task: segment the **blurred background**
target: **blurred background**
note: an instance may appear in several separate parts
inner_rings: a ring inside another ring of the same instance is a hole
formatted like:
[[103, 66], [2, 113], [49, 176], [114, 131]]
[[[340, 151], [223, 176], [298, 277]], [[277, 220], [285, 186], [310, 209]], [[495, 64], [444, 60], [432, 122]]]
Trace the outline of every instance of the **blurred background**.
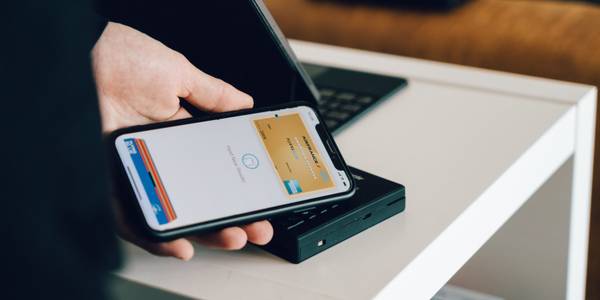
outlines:
[[[600, 0], [579, 1], [521, 0], [354, 0], [264, 0], [287, 37], [297, 39], [471, 66], [588, 84], [600, 87]], [[587, 299], [600, 299], [600, 163], [595, 164], [588, 272]], [[600, 156], [600, 121], [597, 125], [596, 158]]]

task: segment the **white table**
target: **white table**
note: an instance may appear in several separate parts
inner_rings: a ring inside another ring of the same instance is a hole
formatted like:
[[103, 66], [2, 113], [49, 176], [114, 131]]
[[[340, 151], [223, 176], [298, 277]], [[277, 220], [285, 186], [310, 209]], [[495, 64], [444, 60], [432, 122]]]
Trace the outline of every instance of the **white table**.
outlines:
[[[510, 298], [533, 299], [582, 299], [584, 294], [590, 200], [593, 133], [597, 92], [594, 87], [360, 51], [295, 41], [292, 46], [302, 61], [407, 77], [410, 81], [409, 87], [376, 108], [336, 137], [349, 164], [403, 184], [407, 187], [407, 211], [388, 220], [299, 265], [294, 265], [253, 247], [237, 252], [216, 251], [198, 248], [196, 257], [190, 262], [154, 257], [132, 246], [126, 247], [129, 258], [126, 267], [118, 273], [120, 283], [140, 286], [163, 290], [159, 298], [172, 294], [204, 299], [428, 299], [457, 273], [452, 282]], [[529, 200], [536, 197], [541, 199], [539, 204], [510, 218]], [[483, 245], [492, 238], [494, 246]], [[495, 281], [486, 283], [482, 278]], [[501, 236], [493, 236], [500, 230]]]

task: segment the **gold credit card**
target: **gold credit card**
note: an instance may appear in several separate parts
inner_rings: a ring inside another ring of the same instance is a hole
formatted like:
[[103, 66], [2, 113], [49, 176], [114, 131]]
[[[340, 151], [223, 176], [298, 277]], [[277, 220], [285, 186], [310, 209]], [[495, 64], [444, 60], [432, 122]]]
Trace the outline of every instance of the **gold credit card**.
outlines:
[[258, 118], [253, 120], [255, 126], [271, 161], [279, 177], [282, 184], [290, 198], [309, 193], [331, 188], [335, 186], [330, 173], [306, 127], [299, 113], [290, 113], [292, 114], [276, 115], [270, 117]]

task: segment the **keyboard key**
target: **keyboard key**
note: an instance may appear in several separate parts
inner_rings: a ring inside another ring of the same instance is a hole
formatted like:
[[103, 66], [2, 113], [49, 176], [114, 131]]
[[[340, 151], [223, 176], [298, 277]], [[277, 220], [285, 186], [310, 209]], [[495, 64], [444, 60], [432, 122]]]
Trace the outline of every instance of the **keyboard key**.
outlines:
[[367, 96], [362, 96], [364, 97], [359, 97], [357, 100], [358, 103], [365, 104], [369, 104], [373, 102], [374, 101], [373, 97]]
[[299, 209], [294, 211], [294, 213], [300, 213], [307, 212], [313, 210], [317, 208], [316, 206], [312, 206], [310, 207]]
[[338, 124], [338, 122], [333, 120], [326, 120], [325, 122], [327, 127], [330, 128], [335, 128]]
[[321, 97], [331, 97], [335, 95], [335, 90], [329, 89], [322, 89], [318, 91], [320, 92]]
[[351, 101], [355, 99], [356, 97], [356, 95], [352, 93], [347, 92], [343, 92], [343, 93], [338, 94], [336, 98], [340, 100], [347, 101]]
[[328, 108], [333, 109], [335, 109], [339, 107], [340, 105], [340, 103], [338, 102], [331, 102], [329, 103], [328, 104]]
[[296, 213], [297, 214], [292, 214], [283, 221], [287, 224], [291, 224], [303, 219], [305, 217], [301, 215]]
[[321, 95], [321, 100], [319, 104], [319, 111], [324, 118], [326, 126], [333, 130], [335, 130], [353, 117], [375, 102], [376, 98], [362, 94], [357, 94], [352, 92], [320, 87], [319, 91]]
[[305, 218], [296, 218], [292, 219], [283, 219], [285, 220], [277, 219], [273, 220], [274, 223], [276, 223], [281, 226], [287, 228], [296, 224], [301, 221], [302, 221], [303, 223]]
[[303, 224], [304, 222], [304, 220], [301, 220], [293, 224], [288, 226], [287, 229], [290, 230]]
[[362, 108], [362, 106], [354, 104], [348, 104], [341, 106], [341, 109], [354, 113], [360, 111]]
[[350, 114], [345, 112], [331, 111], [326, 115], [329, 118], [336, 119], [334, 120], [342, 121], [350, 117]]

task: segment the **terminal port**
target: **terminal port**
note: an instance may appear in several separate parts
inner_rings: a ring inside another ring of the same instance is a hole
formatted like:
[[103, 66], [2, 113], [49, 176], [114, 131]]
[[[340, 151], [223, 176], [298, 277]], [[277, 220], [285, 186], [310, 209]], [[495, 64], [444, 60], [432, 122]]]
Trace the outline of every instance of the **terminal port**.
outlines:
[[398, 200], [395, 200], [391, 202], [387, 203], [387, 206], [391, 206], [399, 202], [400, 202], [401, 199], [396, 199]]
[[367, 213], [363, 218], [363, 220], [365, 220], [371, 217], [373, 215], [371, 213]]
[[325, 245], [326, 244], [326, 240], [324, 239], [317, 242], [317, 247], [321, 247]]

